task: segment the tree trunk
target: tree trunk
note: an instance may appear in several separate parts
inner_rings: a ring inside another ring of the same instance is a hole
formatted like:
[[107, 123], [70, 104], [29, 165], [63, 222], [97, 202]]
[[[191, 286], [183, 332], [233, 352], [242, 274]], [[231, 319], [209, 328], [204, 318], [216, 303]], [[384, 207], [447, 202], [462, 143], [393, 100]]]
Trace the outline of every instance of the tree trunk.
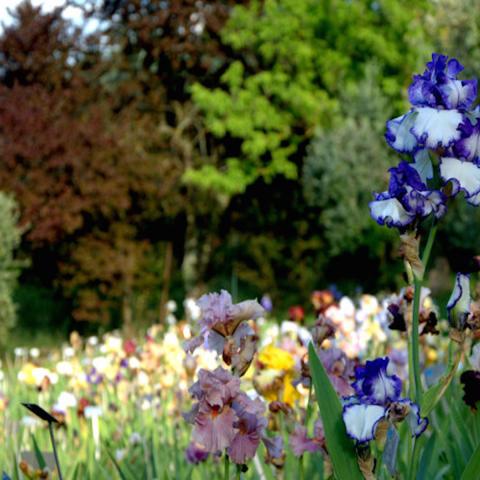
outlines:
[[159, 322], [160, 324], [164, 324], [167, 314], [167, 303], [169, 299], [171, 278], [172, 274], [173, 254], [173, 242], [169, 241], [166, 245], [162, 283], [162, 288], [160, 301]]

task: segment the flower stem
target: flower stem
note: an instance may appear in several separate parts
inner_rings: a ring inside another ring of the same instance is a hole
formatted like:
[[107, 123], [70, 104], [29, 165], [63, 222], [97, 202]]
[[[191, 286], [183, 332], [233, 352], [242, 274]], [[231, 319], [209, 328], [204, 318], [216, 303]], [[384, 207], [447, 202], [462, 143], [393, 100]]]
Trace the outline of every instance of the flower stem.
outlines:
[[309, 422], [311, 417], [312, 411], [312, 401], [311, 403], [312, 397], [312, 387], [313, 381], [311, 378], [309, 387], [307, 404], [306, 408], [305, 425], [308, 431]]
[[409, 480], [415, 480], [417, 471], [419, 458], [420, 450], [420, 443], [418, 438], [416, 438], [412, 441], [414, 442], [413, 451], [413, 457], [411, 463], [410, 462]]
[[299, 480], [304, 480], [304, 464], [303, 455], [301, 455], [298, 460], [299, 460]]
[[414, 390], [415, 394], [415, 401], [418, 405], [421, 402], [422, 390], [420, 374], [419, 345], [419, 319], [420, 301], [422, 285], [422, 281], [416, 278], [415, 277], [414, 286], [413, 313], [412, 316], [412, 333], [411, 337], [412, 355], [411, 359], [412, 363], [415, 388]]
[[438, 226], [435, 224], [433, 224], [429, 232], [426, 245], [425, 246], [422, 257], [422, 262], [424, 266], [425, 271], [430, 257]]
[[[414, 293], [412, 317], [411, 351], [411, 366], [412, 368], [415, 387], [415, 400], [417, 404], [420, 404], [422, 397], [422, 390], [419, 353], [419, 319], [421, 296], [421, 291], [423, 283], [423, 278], [414, 277]], [[433, 224], [430, 230], [423, 253], [422, 258], [423, 267], [425, 272], [430, 257], [437, 230], [437, 225]]]
[[224, 459], [224, 480], [229, 480], [230, 475], [229, 474], [229, 469], [230, 465], [229, 458], [227, 454], [225, 454]]

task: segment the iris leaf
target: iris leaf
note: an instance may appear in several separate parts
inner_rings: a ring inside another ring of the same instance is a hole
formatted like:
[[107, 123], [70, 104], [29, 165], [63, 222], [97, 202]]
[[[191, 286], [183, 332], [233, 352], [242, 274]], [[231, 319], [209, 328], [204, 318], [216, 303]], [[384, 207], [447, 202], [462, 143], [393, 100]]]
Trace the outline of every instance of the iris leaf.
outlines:
[[37, 460], [38, 465], [41, 470], [45, 469], [47, 465], [43, 455], [39, 448], [35, 438], [34, 435], [31, 435], [34, 450], [35, 456]]
[[473, 453], [462, 475], [461, 480], [477, 480], [480, 470], [480, 443]]
[[363, 476], [360, 471], [354, 447], [352, 441], [348, 438], [342, 416], [342, 405], [332, 385], [324, 368], [319, 359], [312, 343], [309, 344], [309, 360], [312, 378], [318, 405], [324, 428], [327, 447], [331, 459], [335, 477], [340, 480], [346, 479], [351, 480], [363, 480]]

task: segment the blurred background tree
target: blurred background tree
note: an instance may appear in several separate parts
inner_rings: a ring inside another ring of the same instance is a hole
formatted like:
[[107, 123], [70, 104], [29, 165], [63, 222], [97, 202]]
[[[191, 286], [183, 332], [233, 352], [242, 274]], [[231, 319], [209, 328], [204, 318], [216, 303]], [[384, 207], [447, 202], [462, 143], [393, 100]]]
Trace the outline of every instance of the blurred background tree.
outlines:
[[14, 290], [17, 285], [17, 280], [21, 270], [26, 264], [16, 258], [16, 253], [21, 241], [21, 230], [18, 225], [19, 219], [18, 205], [12, 197], [0, 192], [0, 346], [4, 346], [7, 342], [7, 339], [11, 329], [15, 326], [16, 320], [16, 306], [14, 302]]
[[[66, 20], [63, 7], [47, 13], [25, 1], [15, 10], [13, 20], [0, 34], [0, 188], [17, 198], [24, 232], [21, 253], [32, 258], [32, 265], [22, 273], [16, 294], [21, 325], [44, 329], [56, 325], [62, 334], [75, 327], [93, 331], [122, 324], [128, 329], [164, 320], [166, 300], [201, 294], [206, 289], [231, 288], [236, 296], [271, 294], [280, 310], [292, 303], [307, 303], [311, 290], [335, 283], [347, 293], [395, 288], [401, 280], [401, 266], [390, 268], [396, 253], [395, 235], [371, 221], [367, 210], [372, 190], [382, 191], [388, 183], [388, 168], [396, 163], [383, 139], [385, 121], [405, 110], [405, 92], [413, 72], [420, 71], [434, 49], [457, 57], [472, 67], [465, 75], [480, 73], [479, 20], [473, 0], [406, 1], [278, 0], [251, 1], [71, 0], [67, 4], [82, 7], [85, 22], [98, 22], [92, 31]], [[478, 227], [472, 228], [472, 217], [480, 221], [479, 213], [457, 209], [439, 235], [438, 258], [456, 251], [475, 252]]]

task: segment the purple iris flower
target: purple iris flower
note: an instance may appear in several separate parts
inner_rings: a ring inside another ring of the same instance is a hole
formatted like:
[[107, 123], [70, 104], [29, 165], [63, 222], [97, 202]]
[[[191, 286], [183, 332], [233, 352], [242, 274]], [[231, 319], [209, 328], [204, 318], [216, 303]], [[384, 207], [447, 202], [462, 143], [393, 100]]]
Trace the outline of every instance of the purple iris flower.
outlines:
[[371, 215], [378, 224], [404, 229], [416, 221], [425, 218], [433, 213], [437, 219], [443, 216], [446, 211], [446, 197], [441, 191], [429, 189], [421, 177], [417, 169], [403, 160], [398, 166], [389, 170], [391, 175], [388, 191], [375, 195], [375, 199], [369, 204]]
[[293, 454], [298, 457], [302, 456], [304, 453], [309, 452], [311, 453], [324, 450], [325, 448], [325, 435], [321, 421], [316, 421], [314, 429], [314, 434], [312, 438], [308, 437], [306, 426], [298, 425], [297, 424], [293, 432], [290, 436], [289, 441]]
[[409, 425], [413, 436], [419, 436], [425, 429], [428, 424], [428, 420], [420, 416], [420, 407], [407, 398], [401, 398], [402, 383], [399, 377], [388, 372], [389, 357], [376, 359], [356, 368], [355, 373], [356, 380], [352, 385], [357, 395], [343, 398], [343, 417], [348, 435], [359, 444], [368, 442], [374, 438], [377, 426], [380, 422], [389, 420], [395, 422], [401, 421], [406, 419]]
[[399, 399], [401, 394], [402, 384], [401, 379], [395, 375], [389, 375], [387, 372], [389, 358], [385, 357], [366, 362], [365, 366], [356, 367], [355, 372], [356, 381], [352, 385], [360, 399], [366, 399], [369, 403], [383, 405]]
[[220, 293], [211, 293], [202, 296], [197, 302], [201, 310], [200, 326], [201, 330], [199, 335], [189, 340], [185, 346], [186, 351], [191, 353], [201, 345], [208, 349], [215, 351], [222, 356], [227, 365], [232, 365], [238, 375], [243, 375], [252, 361], [256, 348], [257, 337], [247, 320], [255, 320], [265, 314], [265, 309], [255, 300], [249, 300], [233, 304], [231, 295], [223, 289]]
[[216, 453], [225, 449], [233, 461], [240, 464], [253, 457], [263, 436], [266, 427], [267, 421], [264, 415], [265, 405], [259, 399], [253, 400], [240, 390], [240, 380], [229, 372], [219, 367], [212, 372], [202, 369], [198, 372], [198, 380], [190, 389], [191, 396], [197, 401], [189, 412], [184, 415], [186, 421], [193, 424], [192, 440], [198, 446], [202, 448], [205, 452]]
[[414, 75], [413, 81], [408, 90], [409, 98], [412, 105], [418, 107], [425, 107], [451, 109], [468, 109], [474, 103], [477, 93], [477, 80], [458, 80], [457, 75], [465, 68], [454, 58], [449, 58], [444, 55], [433, 53], [431, 61], [427, 63], [426, 69], [422, 75]]
[[209, 453], [207, 452], [200, 446], [194, 442], [191, 442], [187, 448], [185, 452], [185, 457], [188, 463], [195, 465], [197, 465], [207, 460]]
[[99, 385], [103, 380], [103, 375], [97, 372], [96, 368], [92, 368], [86, 377], [88, 383], [92, 385]]

